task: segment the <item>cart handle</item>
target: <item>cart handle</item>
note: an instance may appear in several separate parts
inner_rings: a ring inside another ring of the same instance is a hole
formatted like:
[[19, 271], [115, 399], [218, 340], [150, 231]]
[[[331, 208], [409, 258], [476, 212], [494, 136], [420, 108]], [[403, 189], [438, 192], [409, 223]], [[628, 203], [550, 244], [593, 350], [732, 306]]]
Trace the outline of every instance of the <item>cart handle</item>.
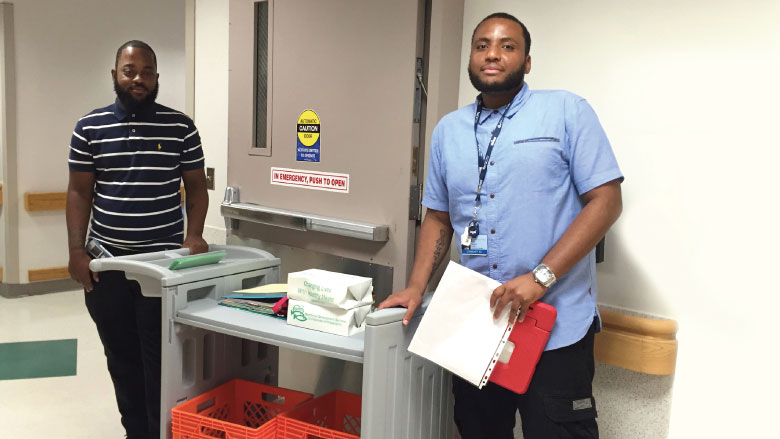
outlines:
[[[366, 325], [377, 326], [397, 322], [401, 322], [406, 312], [406, 308], [400, 307], [394, 307], [375, 311], [367, 315], [366, 320]], [[423, 315], [431, 300], [433, 293], [426, 293], [423, 297], [422, 303], [415, 312], [413, 319]]]

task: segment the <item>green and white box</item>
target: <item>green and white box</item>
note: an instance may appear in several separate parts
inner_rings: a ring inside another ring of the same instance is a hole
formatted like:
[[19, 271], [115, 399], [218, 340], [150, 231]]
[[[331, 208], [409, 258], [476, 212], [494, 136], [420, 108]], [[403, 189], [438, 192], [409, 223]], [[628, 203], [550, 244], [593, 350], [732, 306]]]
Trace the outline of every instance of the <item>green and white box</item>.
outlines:
[[365, 327], [364, 323], [366, 316], [370, 311], [372, 306], [371, 304], [345, 310], [346, 309], [324, 307], [304, 301], [289, 299], [288, 306], [287, 323], [291, 325], [344, 336], [349, 336], [363, 331]]
[[288, 298], [312, 303], [332, 308], [349, 309], [372, 304], [373, 300], [372, 294], [373, 288], [371, 278], [351, 275], [318, 269], [311, 269], [288, 274]]

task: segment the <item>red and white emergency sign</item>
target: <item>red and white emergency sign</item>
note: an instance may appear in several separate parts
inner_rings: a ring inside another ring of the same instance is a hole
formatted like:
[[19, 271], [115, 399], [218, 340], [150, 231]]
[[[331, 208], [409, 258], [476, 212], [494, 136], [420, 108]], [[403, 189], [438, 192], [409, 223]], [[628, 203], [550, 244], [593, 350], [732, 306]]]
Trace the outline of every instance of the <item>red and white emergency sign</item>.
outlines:
[[271, 184], [320, 190], [324, 190], [345, 193], [349, 193], [349, 174], [343, 174], [281, 168], [271, 167]]

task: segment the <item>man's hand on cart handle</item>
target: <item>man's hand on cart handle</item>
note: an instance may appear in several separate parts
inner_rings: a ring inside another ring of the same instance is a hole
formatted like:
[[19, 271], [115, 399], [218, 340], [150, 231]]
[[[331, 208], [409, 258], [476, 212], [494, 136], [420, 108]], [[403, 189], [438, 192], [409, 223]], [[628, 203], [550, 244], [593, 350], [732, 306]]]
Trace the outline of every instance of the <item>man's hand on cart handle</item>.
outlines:
[[208, 245], [206, 241], [202, 237], [198, 236], [187, 236], [182, 244], [182, 248], [187, 248], [190, 250], [190, 254], [193, 255], [208, 252]]
[[378, 310], [399, 306], [407, 307], [407, 311], [402, 320], [402, 323], [405, 327], [413, 317], [416, 310], [420, 305], [422, 301], [422, 291], [415, 288], [408, 288], [392, 294], [378, 306]]

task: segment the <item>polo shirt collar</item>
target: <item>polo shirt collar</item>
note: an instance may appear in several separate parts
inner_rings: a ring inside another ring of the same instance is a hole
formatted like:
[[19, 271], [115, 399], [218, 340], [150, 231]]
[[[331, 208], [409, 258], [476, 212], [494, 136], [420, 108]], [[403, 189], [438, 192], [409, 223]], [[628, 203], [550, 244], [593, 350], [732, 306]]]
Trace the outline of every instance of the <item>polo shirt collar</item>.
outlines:
[[[506, 115], [507, 118], [511, 119], [524, 104], [527, 100], [529, 96], [529, 87], [527, 82], [524, 82], [523, 86], [510, 103], [509, 102], [510, 107]], [[494, 111], [487, 111], [483, 110], [483, 115], [480, 124], [484, 123], [491, 115]], [[502, 114], [505, 109], [505, 105], [497, 110], [498, 114]], [[475, 101], [475, 106], [477, 105], [479, 97]]]
[[[120, 102], [117, 98], [112, 106], [112, 110], [118, 120], [123, 120], [128, 117], [128, 113], [126, 109], [124, 109]], [[155, 113], [155, 109], [156, 103], [152, 103], [152, 104], [142, 109], [137, 109], [134, 114], [143, 117], [147, 117]]]

